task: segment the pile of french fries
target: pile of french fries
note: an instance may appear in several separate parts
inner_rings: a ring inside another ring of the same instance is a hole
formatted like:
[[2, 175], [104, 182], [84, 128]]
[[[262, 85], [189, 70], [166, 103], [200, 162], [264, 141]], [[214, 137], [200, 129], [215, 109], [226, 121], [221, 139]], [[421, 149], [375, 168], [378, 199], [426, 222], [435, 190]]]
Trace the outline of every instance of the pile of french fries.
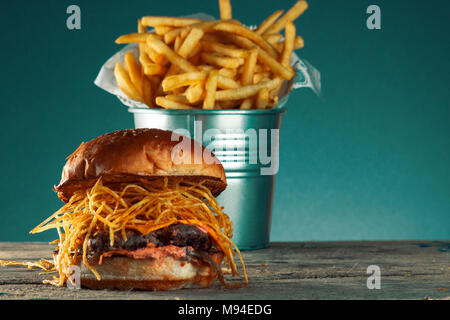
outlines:
[[[138, 62], [133, 52], [125, 54], [123, 66], [118, 62], [115, 66], [114, 74], [118, 85], [128, 98], [144, 103], [151, 108], [180, 109], [231, 109], [235, 108], [246, 109], [259, 109], [272, 108], [277, 105], [279, 91], [284, 81], [292, 79], [295, 74], [290, 62], [293, 50], [302, 48], [304, 43], [302, 37], [298, 36], [293, 22], [308, 8], [307, 1], [300, 0], [283, 15], [283, 10], [276, 11], [265, 20], [256, 29], [251, 30], [232, 18], [231, 4], [229, 0], [219, 0], [220, 20], [202, 20], [190, 18], [162, 17], [146, 16], [138, 20], [138, 32], [120, 36], [115, 42], [119, 44], [137, 43], [139, 47]], [[154, 28], [150, 33], [149, 27]], [[284, 30], [284, 37], [280, 32]]]

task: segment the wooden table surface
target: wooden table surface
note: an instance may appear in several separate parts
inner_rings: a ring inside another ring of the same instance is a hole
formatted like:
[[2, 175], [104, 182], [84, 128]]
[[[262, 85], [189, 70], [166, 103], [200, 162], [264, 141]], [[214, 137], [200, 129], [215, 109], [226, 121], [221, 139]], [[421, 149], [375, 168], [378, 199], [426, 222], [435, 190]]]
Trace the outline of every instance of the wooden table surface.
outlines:
[[[60, 288], [42, 284], [42, 280], [51, 277], [38, 270], [28, 270], [23, 267], [0, 267], [0, 299], [183, 299], [374, 299], [450, 299], [450, 241], [400, 241], [378, 242], [359, 241], [357, 242], [295, 242], [273, 243], [266, 249], [243, 252], [249, 278], [249, 285], [244, 288], [233, 290], [222, 288], [217, 280], [211, 288], [201, 289], [185, 289], [176, 291], [158, 292], [97, 290]], [[0, 245], [0, 259], [7, 260], [33, 261], [42, 258], [50, 258], [52, 247], [45, 243], [25, 243], [3, 242]], [[381, 289], [367, 289], [367, 268], [371, 265], [378, 265], [381, 273]]]

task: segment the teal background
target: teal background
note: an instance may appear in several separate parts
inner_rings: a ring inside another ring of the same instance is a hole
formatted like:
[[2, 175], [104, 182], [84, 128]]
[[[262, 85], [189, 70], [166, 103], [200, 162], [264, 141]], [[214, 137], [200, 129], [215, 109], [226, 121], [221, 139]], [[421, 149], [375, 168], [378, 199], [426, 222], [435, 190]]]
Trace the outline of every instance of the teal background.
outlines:
[[[280, 170], [277, 178], [271, 240], [450, 239], [450, 177], [449, 42], [448, 1], [331, 1], [311, 1], [308, 10], [296, 23], [297, 30], [305, 38], [305, 48], [298, 53], [322, 72], [323, 98], [318, 98], [308, 89], [293, 91], [288, 104], [289, 111], [283, 118], [281, 135]], [[53, 231], [31, 236], [28, 231], [62, 205], [52, 190], [53, 185], [58, 183], [64, 160], [79, 144], [106, 132], [133, 126], [132, 117], [115, 97], [97, 88], [93, 82], [101, 65], [119, 48], [113, 41], [118, 35], [136, 30], [136, 18], [146, 15], [183, 15], [200, 12], [219, 16], [216, 1], [151, 1], [85, 1], [44, 0], [2, 2], [0, 13], [2, 44], [0, 52], [1, 127], [0, 188], [0, 241], [54, 240], [57, 234]], [[276, 9], [289, 8], [295, 0], [233, 1], [234, 16], [248, 24], [257, 24]], [[80, 5], [82, 13], [82, 30], [72, 32], [66, 28], [66, 7], [71, 4]], [[382, 14], [382, 30], [367, 30], [366, 25], [366, 8], [371, 4], [379, 4]]]

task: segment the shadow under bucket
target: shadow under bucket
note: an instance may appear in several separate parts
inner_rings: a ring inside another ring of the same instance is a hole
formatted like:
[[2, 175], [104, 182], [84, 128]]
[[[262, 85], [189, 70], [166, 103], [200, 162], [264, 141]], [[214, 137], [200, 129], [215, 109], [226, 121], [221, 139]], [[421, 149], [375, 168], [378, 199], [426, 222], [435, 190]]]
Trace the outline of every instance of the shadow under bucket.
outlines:
[[134, 117], [135, 128], [156, 128], [175, 131], [187, 135], [201, 143], [213, 151], [224, 167], [228, 185], [227, 189], [217, 198], [218, 203], [222, 206], [233, 222], [233, 240], [240, 250], [247, 250], [263, 248], [268, 246], [270, 238], [270, 230], [275, 182], [275, 176], [278, 169], [278, 154], [279, 132], [282, 114], [286, 112], [285, 108], [253, 110], [173, 110], [139, 108], [129, 108], [129, 112], [133, 113]]

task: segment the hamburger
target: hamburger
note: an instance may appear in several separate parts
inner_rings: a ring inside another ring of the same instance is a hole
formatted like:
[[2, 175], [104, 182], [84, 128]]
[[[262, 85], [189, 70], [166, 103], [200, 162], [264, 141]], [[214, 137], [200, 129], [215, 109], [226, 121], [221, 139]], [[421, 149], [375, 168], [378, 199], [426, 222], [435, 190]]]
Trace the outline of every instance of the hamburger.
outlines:
[[[202, 156], [207, 149], [197, 142], [169, 131], [154, 129], [137, 129], [112, 132], [82, 144], [69, 156], [63, 169], [61, 181], [54, 189], [65, 205], [30, 232], [35, 233], [55, 228], [59, 235], [53, 257], [57, 277], [46, 282], [60, 286], [71, 280], [72, 266], [79, 266], [81, 286], [93, 289], [117, 289], [164, 290], [186, 288], [208, 287], [218, 279], [226, 288], [245, 286], [248, 282], [241, 254], [232, 241], [232, 223], [215, 199], [227, 186], [224, 169], [219, 160], [210, 152], [209, 162]], [[239, 276], [241, 280], [229, 282], [221, 269], [227, 270], [234, 276]], [[234, 257], [239, 255], [243, 275], [240, 276]], [[179, 149], [180, 140], [191, 147]]]

